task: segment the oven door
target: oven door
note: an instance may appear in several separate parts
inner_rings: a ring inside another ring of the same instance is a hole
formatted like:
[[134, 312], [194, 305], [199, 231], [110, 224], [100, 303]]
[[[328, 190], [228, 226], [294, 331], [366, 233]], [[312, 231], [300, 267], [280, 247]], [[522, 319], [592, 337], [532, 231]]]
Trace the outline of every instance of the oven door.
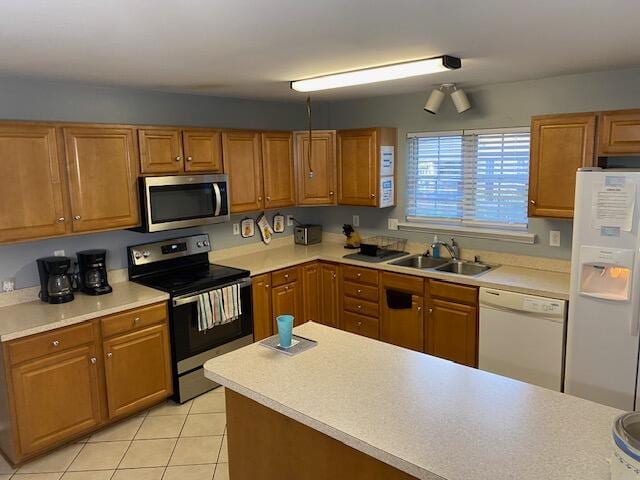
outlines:
[[171, 326], [175, 359], [178, 364], [185, 360], [247, 336], [251, 336], [253, 332], [251, 282], [251, 278], [247, 278], [240, 281], [216, 287], [220, 288], [237, 283], [241, 286], [240, 293], [242, 313], [237, 319], [225, 324], [219, 325], [203, 331], [198, 330], [198, 311], [197, 307], [198, 295], [203, 292], [177, 297], [172, 300], [171, 319]]
[[229, 217], [228, 175], [213, 175], [145, 177], [140, 178], [145, 228], [147, 232], [161, 231], [173, 229], [191, 227], [228, 221]]

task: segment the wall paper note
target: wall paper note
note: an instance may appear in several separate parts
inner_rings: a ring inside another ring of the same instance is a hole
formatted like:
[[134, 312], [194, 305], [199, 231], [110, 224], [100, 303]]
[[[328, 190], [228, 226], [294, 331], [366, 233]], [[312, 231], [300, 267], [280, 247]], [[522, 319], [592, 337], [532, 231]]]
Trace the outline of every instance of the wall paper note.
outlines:
[[602, 185], [593, 192], [592, 203], [592, 214], [591, 223], [593, 228], [600, 229], [603, 227], [617, 227], [622, 231], [631, 231], [632, 227], [636, 193], [635, 184], [631, 182], [627, 182], [624, 176], [606, 176]]
[[389, 176], [394, 175], [394, 146], [380, 146], [380, 176]]
[[394, 202], [394, 179], [393, 175], [388, 177], [382, 177], [380, 180], [380, 208], [386, 207], [393, 206]]

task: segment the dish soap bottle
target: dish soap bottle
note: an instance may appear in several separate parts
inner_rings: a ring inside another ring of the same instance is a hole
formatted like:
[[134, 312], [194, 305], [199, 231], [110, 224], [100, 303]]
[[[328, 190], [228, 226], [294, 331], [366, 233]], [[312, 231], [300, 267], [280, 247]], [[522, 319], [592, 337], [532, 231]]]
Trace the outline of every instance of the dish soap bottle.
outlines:
[[437, 245], [438, 240], [438, 236], [436, 235], [435, 234], [433, 240], [432, 253], [432, 257], [435, 258], [440, 258], [440, 247], [441, 246]]

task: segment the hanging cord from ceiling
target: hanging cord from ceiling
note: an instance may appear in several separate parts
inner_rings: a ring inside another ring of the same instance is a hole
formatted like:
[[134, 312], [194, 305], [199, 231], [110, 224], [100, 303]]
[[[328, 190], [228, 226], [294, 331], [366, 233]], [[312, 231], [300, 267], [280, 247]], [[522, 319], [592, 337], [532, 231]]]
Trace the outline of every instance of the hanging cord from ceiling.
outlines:
[[312, 127], [311, 104], [311, 97], [307, 96], [306, 102], [308, 122], [308, 142], [307, 161], [309, 173], [308, 172], [309, 178], [314, 178], [315, 174], [312, 167], [311, 163], [312, 147]]

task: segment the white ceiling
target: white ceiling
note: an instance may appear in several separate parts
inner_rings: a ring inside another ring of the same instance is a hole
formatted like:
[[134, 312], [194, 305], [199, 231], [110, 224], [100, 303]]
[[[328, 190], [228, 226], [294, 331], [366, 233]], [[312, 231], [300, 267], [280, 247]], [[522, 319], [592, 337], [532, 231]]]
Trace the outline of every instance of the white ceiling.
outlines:
[[0, 0], [0, 74], [34, 76], [107, 85], [118, 85], [226, 96], [291, 99], [305, 96], [289, 90], [288, 81], [332, 72], [444, 54], [461, 56], [464, 67], [459, 71], [314, 94], [314, 98], [336, 99], [426, 90], [430, 85], [446, 81], [472, 85], [546, 77], [568, 73], [640, 66], [640, 6], [637, 0], [533, 0], [227, 0]]

